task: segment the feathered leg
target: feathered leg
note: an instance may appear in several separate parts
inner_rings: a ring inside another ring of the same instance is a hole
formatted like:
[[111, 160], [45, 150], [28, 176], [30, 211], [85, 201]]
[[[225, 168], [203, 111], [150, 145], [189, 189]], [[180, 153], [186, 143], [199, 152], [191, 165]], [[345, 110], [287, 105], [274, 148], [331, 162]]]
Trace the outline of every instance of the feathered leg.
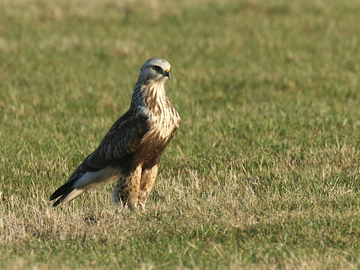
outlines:
[[142, 168], [139, 165], [136, 169], [128, 174], [122, 174], [119, 179], [112, 193], [112, 200], [114, 203], [118, 203], [122, 202], [123, 206], [127, 205], [131, 209], [136, 209], [138, 206], [138, 197], [140, 185], [141, 175]]
[[121, 174], [113, 190], [112, 195], [112, 202], [115, 203], [121, 203], [120, 194], [124, 189], [125, 188], [126, 180], [129, 176], [130, 175], [125, 174]]
[[152, 167], [153, 168], [145, 169], [142, 172], [140, 185], [139, 198], [138, 196], [139, 201], [139, 205], [142, 210], [145, 210], [145, 204], [148, 197], [152, 189], [157, 175], [158, 169], [158, 164], [157, 164]]

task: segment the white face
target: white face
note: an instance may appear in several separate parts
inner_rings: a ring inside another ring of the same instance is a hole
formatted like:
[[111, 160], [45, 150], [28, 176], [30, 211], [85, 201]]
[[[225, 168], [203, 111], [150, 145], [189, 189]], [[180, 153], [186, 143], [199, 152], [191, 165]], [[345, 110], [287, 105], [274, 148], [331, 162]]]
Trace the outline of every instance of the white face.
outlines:
[[170, 76], [170, 72], [171, 66], [169, 62], [163, 59], [159, 58], [152, 58], [145, 62], [141, 69], [140, 75], [141, 77], [145, 77], [145, 79], [151, 79], [155, 81], [166, 81]]

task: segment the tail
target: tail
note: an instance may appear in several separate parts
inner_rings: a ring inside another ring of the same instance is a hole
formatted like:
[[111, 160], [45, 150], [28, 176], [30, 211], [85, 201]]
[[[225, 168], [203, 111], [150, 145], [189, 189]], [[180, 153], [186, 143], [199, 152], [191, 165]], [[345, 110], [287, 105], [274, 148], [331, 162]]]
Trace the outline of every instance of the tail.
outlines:
[[66, 183], [54, 192], [50, 197], [50, 201], [57, 199], [53, 206], [54, 207], [65, 204], [71, 201], [84, 192], [88, 189], [97, 185], [103, 182], [116, 179], [120, 173], [119, 168], [113, 168], [109, 167], [97, 171], [89, 172], [82, 169], [79, 167], [70, 177], [67, 183]]
[[51, 206], [55, 207], [61, 205], [63, 205], [69, 202], [77, 197], [88, 189], [87, 187], [80, 187], [77, 183], [79, 179], [81, 179], [84, 174], [86, 174], [86, 171], [83, 171], [78, 168], [70, 177], [68, 181], [54, 192], [50, 197], [50, 201], [57, 199], [57, 201]]
[[50, 201], [57, 199], [58, 199], [52, 206], [54, 207], [65, 204], [69, 202], [77, 197], [85, 191], [87, 190], [87, 188], [83, 189], [78, 189], [74, 187], [74, 182], [72, 181], [73, 182], [68, 182], [66, 183], [54, 192], [50, 197]]

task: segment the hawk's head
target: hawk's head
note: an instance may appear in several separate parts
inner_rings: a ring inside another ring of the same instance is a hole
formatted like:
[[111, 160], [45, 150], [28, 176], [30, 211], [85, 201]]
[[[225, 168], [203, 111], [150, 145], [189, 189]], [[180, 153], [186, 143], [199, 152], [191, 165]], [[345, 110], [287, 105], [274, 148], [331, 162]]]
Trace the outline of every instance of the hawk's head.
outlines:
[[140, 71], [140, 78], [141, 78], [146, 81], [148, 80], [152, 80], [157, 82], [161, 82], [160, 81], [164, 83], [170, 76], [170, 72], [171, 66], [169, 62], [164, 59], [160, 58], [153, 58], [148, 60], [147, 60], [142, 67]]

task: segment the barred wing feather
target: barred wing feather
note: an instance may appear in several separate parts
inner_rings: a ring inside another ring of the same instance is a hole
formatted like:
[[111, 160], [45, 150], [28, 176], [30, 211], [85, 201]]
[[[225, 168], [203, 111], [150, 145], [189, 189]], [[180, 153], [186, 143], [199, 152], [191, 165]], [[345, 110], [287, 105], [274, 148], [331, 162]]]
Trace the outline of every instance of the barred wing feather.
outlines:
[[147, 121], [148, 117], [142, 114], [138, 114], [130, 116], [126, 113], [116, 121], [102, 141], [97, 149], [87, 158], [84, 161], [80, 168], [89, 172], [100, 170], [109, 166], [114, 166], [118, 164], [131, 153], [135, 151], [139, 147], [146, 132], [148, 132], [149, 128]]

